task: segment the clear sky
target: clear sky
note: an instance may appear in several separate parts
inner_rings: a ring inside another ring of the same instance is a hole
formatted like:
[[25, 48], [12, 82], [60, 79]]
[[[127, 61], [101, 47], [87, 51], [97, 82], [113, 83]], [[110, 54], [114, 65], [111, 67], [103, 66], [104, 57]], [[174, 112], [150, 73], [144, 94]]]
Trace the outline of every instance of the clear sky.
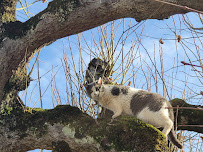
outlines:
[[[195, 104], [203, 104], [202, 97], [192, 98], [203, 89], [201, 82], [202, 78], [198, 79], [196, 74], [189, 66], [185, 67], [180, 62], [182, 61], [189, 62], [188, 55], [191, 61], [198, 64], [195, 57], [198, 53], [193, 53], [197, 50], [197, 46], [199, 46], [198, 50], [202, 56], [203, 51], [201, 42], [196, 39], [190, 38], [194, 36], [186, 27], [182, 21], [182, 15], [176, 15], [164, 20], [151, 20], [143, 21], [141, 26], [137, 28], [137, 26], [129, 30], [129, 35], [124, 46], [125, 54], [133, 48], [134, 52], [134, 59], [133, 63], [134, 69], [139, 69], [134, 78], [129, 80], [136, 83], [130, 85], [147, 90], [150, 88], [152, 92], [156, 92], [156, 88], [152, 76], [150, 78], [150, 68], [155, 62], [152, 65], [150, 58], [154, 61], [154, 56], [157, 61], [157, 68], [161, 73], [160, 55], [160, 51], [163, 55], [163, 63], [166, 82], [169, 94], [172, 94], [171, 98], [183, 98], [188, 102], [192, 102]], [[42, 98], [43, 104], [43, 108], [52, 108], [57, 105], [56, 101], [53, 96], [51, 86], [52, 78], [54, 77], [61, 101], [62, 104], [66, 104], [68, 101], [66, 93], [66, 85], [64, 69], [62, 65], [64, 56], [63, 51], [67, 54], [68, 60], [68, 64], [71, 66], [74, 60], [77, 70], [79, 69], [78, 65], [81, 52], [83, 56], [84, 67], [84, 71], [90, 60], [90, 49], [98, 53], [98, 48], [95, 43], [99, 44], [100, 31], [98, 33], [98, 27], [93, 29], [82, 33], [84, 34], [75, 35], [58, 40], [50, 45], [43, 48], [40, 53], [39, 60], [39, 69], [36, 65], [31, 77], [35, 80], [30, 85], [27, 90], [20, 93], [22, 99], [26, 104], [27, 106], [34, 107], [41, 107], [38, 85], [38, 71], [40, 76]], [[28, 7], [28, 15], [25, 14], [24, 10], [17, 10], [17, 19], [24, 22], [28, 19], [28, 16], [31, 17], [47, 7], [47, 3], [38, 2]], [[123, 28], [126, 30], [131, 26], [138, 24], [134, 19], [126, 19], [124, 24], [122, 19], [115, 22], [115, 30], [120, 21], [121, 22], [114, 40], [115, 44], [119, 43], [116, 51], [116, 55], [119, 55], [119, 51], [123, 48], [120, 40], [118, 43], [119, 38], [122, 36]], [[193, 25], [198, 27], [201, 26], [197, 14], [191, 13], [187, 15], [190, 17], [190, 21]], [[158, 75], [158, 81], [159, 93], [163, 95], [163, 84], [161, 83], [161, 79]], [[185, 44], [178, 43], [176, 35], [180, 35]], [[108, 26], [108, 38], [110, 38], [111, 25], [109, 23], [104, 26]], [[29, 68], [31, 68], [33, 63], [35, 62], [36, 56], [30, 61]], [[71, 57], [70, 45], [73, 52], [73, 61]], [[115, 67], [122, 61], [120, 56]], [[72, 67], [69, 72], [74, 75], [74, 70]], [[132, 70], [132, 65], [127, 76], [129, 77]], [[16, 8], [20, 8], [22, 7], [19, 2]], [[163, 40], [164, 44], [159, 43], [160, 38]], [[79, 39], [82, 49], [81, 50], [78, 44]], [[28, 5], [35, 1], [30, 0]], [[118, 79], [117, 82], [120, 83], [122, 79]], [[146, 79], [151, 83], [147, 84]], [[113, 76], [114, 79], [116, 77], [116, 73]], [[120, 68], [117, 73], [121, 72]], [[123, 35], [127, 36], [127, 32]], [[187, 84], [186, 86], [185, 80], [187, 80]], [[24, 2], [21, 3], [25, 6]], [[187, 49], [188, 46], [191, 50]], [[93, 53], [91, 58], [94, 57]], [[136, 44], [133, 47], [132, 44]], [[36, 152], [40, 150], [35, 150]]]

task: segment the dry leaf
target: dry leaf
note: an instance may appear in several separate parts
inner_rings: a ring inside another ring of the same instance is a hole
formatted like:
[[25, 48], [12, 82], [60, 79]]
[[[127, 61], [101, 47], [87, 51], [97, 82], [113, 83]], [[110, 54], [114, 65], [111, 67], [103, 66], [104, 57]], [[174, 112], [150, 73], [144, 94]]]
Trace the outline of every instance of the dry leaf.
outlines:
[[113, 78], [114, 77], [109, 77], [109, 79], [112, 83]]
[[162, 41], [162, 37], [159, 41], [160, 44], [164, 44], [163, 39]]
[[49, 3], [48, 2], [47, 0], [42, 0], [43, 4], [45, 2]]
[[179, 44], [181, 40], [181, 36], [179, 35], [178, 35], [178, 40]]
[[132, 85], [131, 84], [131, 81], [129, 81], [128, 86]]

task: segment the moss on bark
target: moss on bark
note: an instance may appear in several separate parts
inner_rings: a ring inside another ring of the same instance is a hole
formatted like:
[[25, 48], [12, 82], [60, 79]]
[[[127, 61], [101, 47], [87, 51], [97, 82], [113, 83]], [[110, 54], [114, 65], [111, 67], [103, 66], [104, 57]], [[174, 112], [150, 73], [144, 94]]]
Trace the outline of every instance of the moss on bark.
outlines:
[[65, 15], [71, 14], [69, 13], [75, 10], [75, 9], [81, 5], [80, 0], [56, 0], [58, 1], [54, 1], [50, 2], [47, 10], [48, 10], [53, 13], [56, 14], [56, 13], [60, 15], [64, 14]]
[[9, 132], [14, 132], [20, 135], [21, 139], [22, 139], [28, 136], [28, 131], [31, 131], [39, 138], [47, 133], [47, 124], [51, 124], [53, 125], [57, 123], [70, 126], [71, 128], [75, 130], [74, 138], [79, 139], [85, 139], [86, 137], [90, 137], [98, 143], [104, 150], [108, 151], [112, 150], [121, 151], [143, 151], [143, 148], [145, 151], [158, 150], [162, 151], [167, 150], [164, 135], [158, 130], [152, 126], [142, 122], [136, 119], [135, 117], [123, 116], [119, 118], [115, 121], [113, 125], [108, 125], [109, 119], [105, 119], [99, 120], [99, 125], [94, 122], [96, 121], [86, 114], [82, 113], [77, 107], [65, 106], [58, 106], [51, 110], [33, 110], [32, 113], [26, 112], [19, 108], [15, 108], [12, 110], [10, 115], [0, 115], [0, 128], [9, 123]]
[[[176, 99], [171, 100], [170, 102], [174, 108], [175, 106], [176, 108], [174, 110], [175, 115], [174, 115], [176, 119], [177, 116], [178, 129], [185, 130], [193, 131], [201, 133], [203, 133], [203, 128], [200, 126], [198, 128], [198, 124], [199, 125], [203, 125], [203, 106], [199, 105], [192, 105], [185, 102], [184, 100], [176, 98]], [[177, 107], [177, 106], [180, 107], [177, 111]], [[183, 109], [180, 108], [183, 107]]]
[[98, 127], [97, 125], [92, 126], [92, 129], [86, 131], [86, 134], [88, 134], [92, 137], [102, 146], [104, 150], [110, 151], [110, 150], [114, 149], [117, 151], [149, 151], [154, 150], [167, 151], [165, 139], [164, 135], [158, 130], [151, 125], [142, 122], [134, 117], [126, 116], [122, 116], [112, 125], [108, 125], [107, 121], [108, 122], [110, 122], [110, 119], [101, 121], [99, 122], [99, 126], [103, 126], [102, 127]]
[[16, 17], [16, 8], [17, 0], [1, 0], [0, 3], [0, 21], [2, 21], [3, 23], [12, 22], [10, 21], [15, 21]]

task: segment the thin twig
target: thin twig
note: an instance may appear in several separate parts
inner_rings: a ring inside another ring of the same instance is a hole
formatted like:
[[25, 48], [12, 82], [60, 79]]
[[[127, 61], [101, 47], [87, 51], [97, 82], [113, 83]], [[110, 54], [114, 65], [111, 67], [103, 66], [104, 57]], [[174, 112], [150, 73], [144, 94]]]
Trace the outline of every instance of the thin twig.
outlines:
[[187, 65], [199, 67], [203, 68], [202, 66], [192, 64], [188, 63], [184, 62], [186, 61], [182, 61], [180, 62], [184, 65]]
[[198, 108], [188, 107], [165, 107], [165, 109], [184, 109], [197, 110], [203, 110], [203, 108], [197, 107]]
[[180, 127], [203, 127], [203, 125], [177, 125]]
[[202, 14], [203, 14], [203, 12], [195, 9], [193, 9], [189, 7], [176, 4], [172, 3], [159, 0], [153, 0], [157, 2], [158, 2], [169, 5], [174, 6], [187, 10], [195, 12]]

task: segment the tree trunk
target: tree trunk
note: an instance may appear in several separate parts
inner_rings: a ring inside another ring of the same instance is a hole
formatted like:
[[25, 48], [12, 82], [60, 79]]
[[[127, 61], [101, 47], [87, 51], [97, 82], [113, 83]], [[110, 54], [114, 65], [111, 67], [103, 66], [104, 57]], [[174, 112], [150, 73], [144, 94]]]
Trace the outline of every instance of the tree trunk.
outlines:
[[167, 151], [165, 139], [164, 135], [158, 130], [151, 125], [142, 122], [138, 120], [134, 117], [123, 116], [116, 120], [113, 125], [108, 125], [109, 119], [98, 120], [98, 124], [96, 121], [86, 114], [81, 112], [77, 107], [65, 106], [58, 106], [54, 109], [50, 110], [46, 110], [38, 109], [40, 111], [24, 112], [19, 108], [12, 108], [9, 112], [5, 112], [0, 115], [1, 122], [0, 123], [0, 143], [1, 141], [0, 150], [2, 152], [7, 152], [26, 151], [39, 148], [44, 149], [54, 149], [54, 146], [62, 144], [67, 147], [69, 147], [70, 151], [85, 152], [93, 151], [91, 152], [100, 151], [98, 152], [106, 151], [129, 151], [134, 150], [138, 151], [165, 150]]
[[[61, 147], [70, 151], [127, 151], [135, 150], [138, 151], [163, 150], [167, 151], [164, 137], [161, 132], [152, 126], [144, 123], [132, 117], [120, 117], [113, 126], [106, 124], [110, 119], [99, 120], [99, 126], [89, 115], [82, 113], [77, 107], [61, 106], [51, 110], [31, 111], [25, 111], [22, 107], [22, 103], [18, 97], [18, 92], [26, 88], [29, 84], [30, 78], [26, 76], [26, 71], [25, 66], [34, 53], [42, 47], [51, 43], [60, 38], [78, 33], [95, 27], [116, 19], [128, 17], [134, 18], [138, 21], [149, 19], [163, 19], [175, 14], [182, 14], [191, 11], [190, 9], [160, 2], [153, 0], [59, 0], [52, 0], [46, 9], [24, 23], [15, 20], [15, 9], [17, 0], [1, 0], [0, 5], [0, 97], [0, 151], [4, 152], [15, 151], [25, 151], [38, 148], [45, 149], [53, 149], [56, 151]], [[193, 130], [186, 125], [190, 124], [202, 124], [201, 119], [193, 119], [188, 116], [187, 109], [181, 109], [178, 114], [178, 123], [185, 125], [179, 127], [182, 129]], [[203, 10], [203, 1], [195, 0], [177, 0], [172, 4], [177, 4], [201, 11]], [[202, 111], [200, 110], [197, 112], [193, 111], [191, 117], [202, 118]], [[197, 129], [192, 131], [203, 132], [201, 128]], [[171, 2], [170, 0], [166, 0], [163, 2]]]
[[[27, 22], [23, 23], [18, 21], [10, 22], [14, 20], [15, 11], [14, 9], [17, 1], [7, 0], [2, 0], [0, 4], [1, 11], [0, 30], [0, 72], [0, 100], [2, 99], [3, 93], [3, 89], [6, 83], [11, 76], [13, 70], [16, 70], [19, 65], [24, 59], [28, 60], [36, 51], [46, 45], [47, 45], [60, 38], [78, 33], [95, 27], [116, 19], [128, 17], [134, 18], [138, 21], [149, 19], [162, 19], [170, 17], [171, 15], [185, 13], [191, 11], [190, 9], [180, 7], [155, 1], [156, 0], [107, 0], [103, 1], [97, 0], [55, 0], [49, 3], [48, 7], [43, 11], [31, 18]], [[203, 9], [203, 1], [195, 0], [178, 0], [173, 3], [202, 11]], [[172, 2], [169, 0], [165, 0], [165, 2]]]
[[[33, 111], [25, 112], [17, 106], [12, 108], [7, 107], [7, 111], [3, 111], [0, 116], [0, 143], [1, 141], [0, 150], [2, 152], [7, 152], [26, 151], [39, 148], [44, 149], [56, 149], [57, 145], [62, 145], [71, 151], [83, 152], [86, 151], [98, 152], [107, 151], [144, 151], [159, 150], [167, 152], [168, 151], [164, 136], [161, 131], [160, 131], [151, 125], [145, 123], [131, 116], [121, 116], [115, 121], [113, 125], [108, 125], [109, 119], [100, 119], [96, 121], [86, 114], [81, 112], [77, 107], [65, 106], [58, 106], [52, 110], [34, 109]], [[187, 127], [187, 125], [191, 125], [190, 121], [179, 120], [177, 126], [185, 124], [185, 127], [180, 126], [178, 129], [190, 130], [200, 132], [198, 133], [203, 133], [202, 127], [198, 130], [194, 127]], [[195, 115], [197, 119], [194, 119], [192, 124], [197, 124], [202, 123], [203, 112], [201, 111]], [[190, 119], [195, 117], [191, 116], [184, 116], [180, 113], [188, 113], [187, 109], [182, 109], [179, 113], [180, 118], [185, 120], [186, 118]], [[178, 102], [172, 101], [171, 103], [182, 106], [182, 102]], [[191, 107], [193, 105], [187, 105]]]

